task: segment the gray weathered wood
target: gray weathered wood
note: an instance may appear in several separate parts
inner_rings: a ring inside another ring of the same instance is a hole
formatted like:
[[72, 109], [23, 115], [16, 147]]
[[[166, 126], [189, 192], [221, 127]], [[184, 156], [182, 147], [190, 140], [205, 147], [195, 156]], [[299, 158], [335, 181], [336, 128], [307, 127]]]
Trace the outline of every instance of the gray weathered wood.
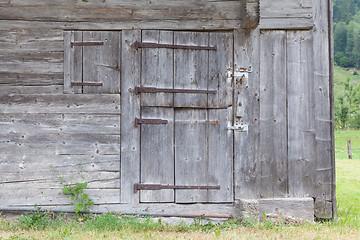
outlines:
[[233, 108], [229, 107], [228, 109], [212, 109], [208, 110], [208, 130], [207, 137], [208, 135], [207, 158], [207, 170], [203, 175], [207, 180], [207, 184], [213, 186], [220, 185], [220, 190], [213, 191], [209, 190], [208, 193], [208, 202], [222, 202], [220, 203], [230, 202], [234, 202], [233, 189], [234, 184], [233, 179], [234, 178], [233, 171], [233, 153], [234, 149], [233, 138], [233, 130], [226, 130], [227, 124], [232, 122], [233, 114]]
[[[82, 68], [83, 76], [83, 82], [95, 82], [102, 83], [102, 86], [83, 86], [83, 93], [120, 93], [120, 58], [121, 54], [120, 45], [120, 36], [121, 32], [111, 31], [83, 31], [83, 42], [103, 42], [103, 45], [97, 46], [83, 46], [83, 70]], [[74, 46], [74, 48], [80, 48], [75, 46]]]
[[[174, 58], [172, 49], [158, 48], [144, 48], [138, 51], [142, 52], [141, 81], [141, 85], [145, 87], [165, 88], [172, 89], [174, 85], [173, 76], [173, 67]], [[173, 106], [173, 94], [169, 93], [141, 93], [141, 106]], [[163, 44], [173, 44], [173, 31], [145, 30], [142, 33], [142, 42], [147, 42]]]
[[82, 95], [64, 95], [50, 94], [46, 95], [42, 94], [36, 94], [10, 95], [6, 94], [4, 95], [0, 95], [0, 112], [3, 113], [81, 113], [120, 114], [120, 96], [115, 94], [91, 95], [86, 94]]
[[234, 52], [235, 69], [241, 68], [251, 68], [253, 72], [249, 74], [249, 79], [244, 82], [236, 82], [234, 86], [235, 98], [234, 108], [235, 122], [241, 123], [250, 125], [248, 132], [234, 132], [234, 172], [235, 198], [240, 199], [251, 198], [255, 199], [259, 197], [260, 169], [259, 156], [260, 158], [259, 147], [260, 133], [259, 129], [260, 117], [260, 101], [259, 97], [260, 91], [260, 41], [260, 30], [258, 29], [250, 32], [239, 30], [234, 31], [234, 45], [240, 47], [235, 47]]
[[[199, 186], [204, 185], [208, 185], [208, 181], [209, 171], [213, 171], [207, 167], [209, 167], [207, 151], [208, 147], [208, 128], [206, 121], [208, 118], [206, 110], [186, 109], [175, 111], [175, 185], [195, 185]], [[218, 191], [216, 190], [176, 190], [175, 202], [180, 203], [209, 202], [208, 191]]]
[[122, 32], [122, 47], [121, 54], [122, 59], [121, 76], [121, 96], [122, 102], [121, 107], [122, 111], [126, 112], [121, 119], [121, 199], [121, 203], [135, 203], [139, 202], [139, 193], [134, 194], [133, 185], [140, 182], [140, 128], [134, 128], [134, 119], [140, 117], [140, 97], [134, 93], [134, 88], [140, 85], [140, 75], [139, 66], [141, 66], [140, 57], [141, 59], [141, 53], [134, 48], [133, 43], [136, 41], [141, 41], [141, 31], [136, 31], [126, 30]]
[[265, 29], [304, 29], [313, 27], [313, 12], [312, 5], [313, 5], [311, 0], [289, 0], [285, 1], [277, 0], [264, 0], [260, 2], [260, 28]]
[[[168, 123], [156, 125], [148, 124], [141, 125], [141, 183], [152, 184], [174, 185], [175, 181], [174, 170], [174, 108], [157, 108], [142, 107], [141, 114], [142, 118], [147, 119], [163, 119], [168, 121]], [[140, 202], [174, 202], [174, 190], [159, 190], [157, 191], [141, 191], [140, 196]]]
[[232, 97], [233, 96], [232, 91], [233, 93], [232, 81], [228, 79], [227, 73], [227, 69], [233, 67], [233, 33], [229, 32], [221, 33], [216, 32], [214, 33], [210, 33], [209, 38], [210, 38], [209, 43], [210, 46], [217, 46], [217, 51], [209, 51], [209, 74], [207, 86], [208, 90], [215, 90], [218, 92], [215, 94], [208, 94], [208, 108], [226, 108], [232, 105], [233, 100]]
[[[208, 69], [209, 52], [205, 50], [174, 49], [174, 59], [177, 59], [174, 63], [174, 88], [181, 89], [197, 89], [206, 90], [208, 86], [208, 80], [209, 76]], [[209, 34], [205, 32], [174, 32], [174, 44], [181, 45], [204, 46], [208, 46], [209, 42]], [[193, 107], [202, 108], [207, 107], [207, 94], [198, 94], [178, 93], [174, 93], [174, 107]]]
[[314, 133], [315, 123], [314, 112], [308, 109], [313, 109], [314, 105], [313, 78], [313, 44], [312, 31], [288, 31], [287, 36], [287, 90], [288, 98], [287, 103], [288, 113], [288, 171], [289, 191], [290, 197], [302, 197], [313, 196], [313, 184], [316, 178], [315, 163], [316, 159], [315, 154], [315, 137]]
[[287, 106], [287, 99], [286, 92], [287, 88], [286, 77], [286, 31], [264, 31], [261, 33], [260, 58], [260, 144], [259, 148], [260, 152], [260, 169], [261, 173], [260, 192], [260, 197], [284, 197], [287, 193], [287, 120], [286, 116]]
[[[332, 144], [332, 130], [331, 96], [330, 94], [332, 91], [330, 83], [330, 57], [331, 53], [329, 39], [329, 33], [331, 26], [329, 26], [329, 5], [327, 0], [317, 0], [313, 1], [314, 11], [314, 22], [315, 26], [314, 31], [314, 59], [321, 59], [321, 61], [314, 60], [314, 76], [315, 112], [315, 117], [316, 121], [315, 128], [316, 136], [315, 140], [316, 148], [316, 157], [317, 179], [315, 185], [315, 192], [317, 201], [333, 201], [333, 196], [335, 196], [333, 185], [334, 175], [333, 176], [334, 163], [331, 159], [334, 146]], [[317, 212], [322, 211], [318, 209]]]

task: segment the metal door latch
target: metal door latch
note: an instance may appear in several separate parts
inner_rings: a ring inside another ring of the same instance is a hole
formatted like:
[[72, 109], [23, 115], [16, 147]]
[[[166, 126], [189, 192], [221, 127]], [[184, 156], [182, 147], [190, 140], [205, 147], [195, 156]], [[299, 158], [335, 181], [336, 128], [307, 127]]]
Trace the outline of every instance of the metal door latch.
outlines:
[[248, 125], [246, 124], [241, 124], [237, 123], [234, 125], [232, 127], [230, 123], [229, 123], [227, 128], [228, 130], [232, 130], [242, 132], [248, 132]]
[[248, 68], [239, 68], [233, 71], [233, 69], [232, 68], [228, 68], [227, 71], [227, 76], [230, 80], [230, 78], [234, 78], [236, 81], [240, 81], [240, 83], [242, 83], [249, 79], [249, 73], [253, 72], [252, 71], [251, 68], [247, 69]]

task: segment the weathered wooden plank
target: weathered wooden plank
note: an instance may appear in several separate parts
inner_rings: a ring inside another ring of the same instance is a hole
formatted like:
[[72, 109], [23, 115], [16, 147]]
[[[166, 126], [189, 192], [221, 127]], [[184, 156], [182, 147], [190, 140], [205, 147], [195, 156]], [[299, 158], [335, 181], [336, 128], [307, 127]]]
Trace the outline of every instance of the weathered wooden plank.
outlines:
[[260, 192], [260, 197], [284, 197], [287, 193], [287, 119], [286, 114], [287, 111], [287, 101], [286, 60], [286, 31], [264, 31], [261, 33], [260, 54], [260, 134], [260, 169], [261, 173]]
[[[53, 4], [43, 5], [38, 3], [31, 5], [24, 4], [20, 7], [13, 5], [9, 7], [5, 6], [0, 9], [0, 16], [2, 19], [37, 21], [62, 21], [66, 22], [79, 21], [98, 21], [98, 19], [122, 22], [120, 21], [139, 20], [145, 21], [152, 20], [180, 19], [197, 20], [239, 20], [243, 17], [240, 14], [241, 3], [238, 1], [206, 1], [198, 2], [194, 1], [186, 2], [168, 1], [162, 1], [158, 3], [150, 3], [144, 0], [136, 6], [130, 2], [116, 2], [101, 4], [96, 6], [96, 2], [91, 2], [92, 7], [87, 7], [91, 4], [76, 4], [79, 2], [73, 2], [66, 5], [59, 5], [55, 4], [56, 7], [48, 8]], [[208, 14], [211, 10], [212, 14]]]
[[277, 0], [262, 0], [260, 3], [260, 14], [261, 18], [292, 18], [296, 17], [307, 18], [311, 18], [313, 14], [312, 9], [312, 5], [313, 5], [311, 0], [289, 0], [285, 1]]
[[[174, 61], [174, 88], [181, 89], [197, 89], [206, 90], [208, 86], [208, 80], [209, 76], [208, 69], [209, 52], [205, 50], [194, 50], [174, 49], [174, 59], [181, 59], [181, 61]], [[208, 46], [209, 42], [209, 33], [197, 32], [174, 32], [174, 44], [181, 45], [204, 46]], [[200, 107], [202, 108], [207, 107], [207, 94], [198, 94], [176, 93], [174, 97], [174, 107]]]
[[289, 31], [287, 34], [287, 68], [288, 108], [288, 173], [289, 191], [290, 197], [301, 197], [314, 196], [314, 183], [316, 179], [315, 132], [314, 104], [313, 77], [314, 73], [313, 68], [313, 40], [311, 31]]
[[48, 134], [74, 134], [79, 133], [90, 134], [99, 134], [120, 135], [120, 115], [92, 114], [53, 114], [49, 113], [37, 114], [26, 114], [22, 113], [8, 114], [4, 114], [0, 113], [0, 125], [3, 130], [4, 135], [11, 133], [20, 133], [26, 135], [37, 135], [41, 133]]
[[20, 86], [18, 87], [25, 86], [42, 86], [61, 85], [62, 87], [63, 81], [63, 73], [47, 73], [43, 74], [35, 73], [26, 73], [12, 72], [14, 73], [3, 71], [5, 72], [0, 72], [0, 77], [1, 81], [0, 86], [3, 87], [7, 85], [12, 86]]
[[[149, 29], [156, 30], [160, 29], [169, 30], [231, 30], [241, 27], [241, 21], [237, 20], [228, 20], [224, 21], [214, 20], [203, 21], [193, 20], [179, 20], [169, 19], [167, 20], [152, 20], [144, 21], [134, 20], [117, 22], [115, 21], [106, 21], [106, 20], [91, 22], [92, 21], [82, 22], [43, 21], [35, 21], [13, 20], [9, 23], [9, 20], [0, 20], [0, 25], [1, 29], [34, 29], [38, 28], [43, 29], [49, 29], [57, 30], [62, 36], [63, 30], [71, 30], [75, 29], [88, 30], [100, 29], [109, 30], [117, 30], [121, 29], [125, 30], [142, 29]], [[56, 46], [56, 49], [61, 49], [63, 44], [62, 41], [55, 44], [51, 42], [47, 45], [43, 43], [45, 49], [50, 50]], [[38, 48], [43, 47], [36, 42], [33, 42], [33, 44], [26, 47], [34, 49], [34, 45], [39, 45]]]
[[[98, 46], [97, 45], [93, 46], [84, 46], [78, 47], [74, 46], [74, 48], [82, 48], [83, 56], [82, 63], [83, 63], [81, 71], [83, 72], [82, 82], [98, 82], [103, 83], [105, 79], [100, 73], [100, 69], [102, 64], [100, 58], [104, 49], [102, 45]], [[101, 36], [101, 31], [83, 31], [83, 42], [103, 42]], [[77, 88], [82, 88], [83, 93], [102, 93], [102, 86], [81, 86]]]
[[[164, 88], [172, 89], [174, 85], [173, 76], [173, 66], [174, 58], [172, 49], [158, 48], [159, 49], [151, 48], [147, 49], [143, 47], [142, 52], [141, 85], [145, 87], [149, 87]], [[169, 93], [141, 93], [141, 106], [173, 106], [173, 94]], [[142, 42], [147, 42], [163, 44], [173, 44], [173, 31], [145, 30], [142, 33]]]
[[62, 85], [44, 86], [5, 86], [0, 85], [2, 91], [7, 93], [10, 94], [61, 94], [63, 91], [63, 87]]
[[139, 202], [139, 193], [134, 193], [133, 188], [134, 184], [140, 182], [140, 128], [134, 127], [134, 119], [140, 117], [140, 99], [133, 91], [135, 87], [140, 85], [140, 73], [139, 68], [141, 65], [141, 53], [134, 48], [133, 43], [136, 41], [141, 41], [141, 32], [136, 30], [126, 30], [122, 32], [122, 48], [121, 52], [122, 56], [121, 83], [121, 97], [122, 101], [121, 110], [127, 113], [122, 116], [121, 123], [121, 195], [120, 203], [135, 203]]
[[[333, 172], [334, 166], [332, 149], [334, 148], [332, 138], [332, 115], [331, 108], [332, 104], [331, 99], [332, 85], [330, 84], [331, 80], [330, 67], [331, 57], [331, 48], [329, 39], [330, 35], [329, 33], [331, 26], [329, 26], [329, 0], [318, 0], [313, 1], [314, 11], [314, 18], [315, 26], [313, 34], [314, 34], [314, 59], [321, 59], [321, 61], [314, 61], [314, 70], [315, 74], [314, 79], [315, 109], [314, 107], [316, 123], [315, 126], [316, 136], [315, 140], [316, 152], [316, 157], [317, 179], [315, 185], [316, 201], [320, 202], [333, 201], [336, 195], [333, 186], [334, 177]], [[325, 209], [320, 209], [319, 213]], [[321, 205], [326, 206], [326, 204]]]
[[83, 54], [83, 58], [82, 60], [83, 66], [82, 70], [83, 74], [82, 82], [95, 82], [102, 83], [102, 86], [82, 86], [83, 93], [120, 93], [120, 58], [121, 54], [120, 47], [120, 36], [121, 32], [117, 31], [83, 31], [83, 42], [102, 42], [104, 45], [94, 46], [86, 46], [78, 47], [74, 46], [74, 48], [82, 48]]
[[65, 31], [64, 34], [64, 84], [63, 82], [64, 89], [64, 93], [82, 93], [82, 88], [76, 88], [71, 86], [71, 82], [82, 82], [82, 76], [83, 72], [82, 69], [82, 65], [83, 52], [81, 48], [75, 48], [71, 47], [71, 42], [82, 41], [83, 35], [82, 37], [82, 32], [72, 31]]
[[260, 137], [259, 123], [260, 123], [260, 61], [260, 32], [258, 28], [252, 32], [246, 32], [238, 29], [234, 33], [235, 46], [239, 46], [234, 48], [234, 69], [243, 68], [251, 68], [253, 72], [249, 74], [249, 79], [242, 83], [238, 81], [234, 83], [235, 101], [234, 106], [235, 118], [235, 122], [249, 125], [248, 133], [234, 131], [234, 142], [235, 146], [234, 151], [234, 169], [235, 199], [255, 199], [259, 198], [260, 189], [260, 165], [259, 161], [260, 155], [259, 151]]
[[[209, 167], [207, 151], [208, 147], [208, 128], [205, 122], [208, 118], [207, 110], [183, 109], [175, 110], [175, 185], [195, 185], [199, 186], [204, 185], [208, 185], [208, 181], [209, 171], [213, 171], [207, 167]], [[216, 190], [175, 190], [176, 195], [175, 200], [178, 203], [208, 202], [209, 198], [209, 191], [218, 191]]]
[[[149, 125], [147, 124], [141, 125], [141, 183], [152, 184], [174, 185], [175, 181], [174, 170], [174, 108], [146, 108], [142, 107], [141, 114], [142, 118], [147, 119], [163, 119], [168, 121], [168, 124], [154, 125]], [[141, 191], [140, 196], [140, 202], [174, 202], [174, 190], [160, 190], [158, 191]]]
[[261, 18], [260, 23], [260, 28], [263, 29], [271, 29], [276, 30], [287, 29], [292, 30], [297, 29], [301, 30], [302, 29], [312, 29], [314, 25], [313, 19], [311, 18]]
[[55, 29], [50, 26], [50, 24], [46, 24], [42, 27], [37, 27], [31, 23], [26, 24], [30, 27], [19, 27], [11, 21], [3, 20], [4, 25], [2, 29], [8, 29], [0, 33], [0, 38], [3, 43], [2, 45], [4, 49], [10, 49], [14, 51], [44, 51], [54, 52], [59, 51], [59, 52], [63, 51], [63, 32], [59, 29]]
[[313, 27], [313, 12], [312, 5], [313, 5], [311, 0], [290, 0], [286, 1], [276, 0], [264, 0], [260, 2], [260, 28], [263, 29], [308, 29]]
[[[66, 196], [61, 193], [61, 186], [59, 183], [58, 187], [54, 187], [55, 184], [51, 181], [42, 185], [42, 181], [36, 182], [29, 182], [10, 184], [5, 185], [1, 183], [1, 187], [0, 202], [1, 206], [27, 206], [32, 207], [36, 204], [43, 205], [70, 205], [70, 199]], [[119, 195], [119, 189], [87, 189], [83, 191], [88, 194], [90, 198], [92, 198], [95, 204], [118, 203]], [[29, 191], [30, 188], [33, 191]]]
[[0, 60], [1, 62], [14, 63], [32, 62], [39, 61], [47, 61], [49, 64], [54, 63], [63, 63], [63, 51], [38, 51], [20, 50], [16, 50], [12, 48], [13, 49], [5, 49], [1, 51], [0, 56]]
[[112, 114], [120, 114], [120, 95], [111, 94], [93, 95], [43, 95], [32, 94], [16, 95], [7, 95], [0, 95], [0, 112], [3, 113], [71, 113], [89, 113]]
[[227, 70], [229, 67], [233, 68], [233, 33], [231, 32], [219, 33], [221, 32], [213, 32], [215, 33], [210, 33], [209, 38], [210, 38], [209, 43], [210, 46], [217, 46], [217, 51], [209, 51], [209, 68], [208, 87], [207, 85], [208, 90], [215, 90], [218, 92], [215, 94], [208, 94], [208, 108], [226, 108], [232, 106], [233, 100], [233, 94], [232, 81], [228, 78], [227, 74]]
[[[220, 185], [220, 190], [208, 190], [208, 198], [207, 202], [218, 202], [222, 203], [234, 201], [233, 190], [233, 152], [234, 148], [233, 141], [233, 131], [226, 130], [228, 122], [232, 122], [233, 115], [232, 106], [227, 109], [212, 109], [208, 110], [208, 114], [209, 120], [207, 126], [208, 129], [207, 164], [205, 173], [199, 172], [198, 174], [203, 176], [207, 180], [207, 184], [211, 186]], [[202, 140], [199, 144], [203, 144]]]

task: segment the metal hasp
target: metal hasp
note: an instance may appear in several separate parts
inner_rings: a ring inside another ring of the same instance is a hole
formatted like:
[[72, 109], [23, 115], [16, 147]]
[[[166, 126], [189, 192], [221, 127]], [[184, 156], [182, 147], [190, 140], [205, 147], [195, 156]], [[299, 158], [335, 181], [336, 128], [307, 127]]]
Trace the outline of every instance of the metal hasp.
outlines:
[[89, 82], [71, 82], [71, 86], [103, 86], [103, 83]]
[[178, 49], [182, 49], [199, 50], [212, 50], [217, 51], [217, 46], [198, 46], [180, 45], [167, 44], [149, 43], [136, 41], [134, 44], [135, 49], [144, 48], [163, 48]]
[[137, 127], [142, 124], [167, 124], [168, 122], [167, 120], [159, 119], [143, 119], [135, 118], [134, 126]]
[[144, 87], [135, 87], [135, 94], [144, 93], [184, 93], [203, 94], [215, 94], [218, 92], [214, 90], [205, 90], [187, 89], [170, 89], [162, 88]]
[[249, 76], [249, 72], [250, 73], [252, 72], [251, 68], [247, 69], [248, 68], [240, 68], [236, 69], [233, 73], [233, 69], [232, 68], [228, 68], [227, 71], [227, 76], [230, 80], [230, 78], [234, 78], [236, 81], [240, 81], [240, 83], [242, 83], [248, 80]]
[[242, 132], [248, 132], [248, 125], [246, 124], [238, 124], [238, 123], [232, 126], [231, 125], [229, 122], [227, 129], [230, 130], [232, 130]]
[[184, 186], [170, 185], [152, 184], [141, 184], [138, 183], [134, 184], [134, 190], [135, 194], [138, 190], [157, 190], [168, 189], [187, 190], [220, 190], [220, 186], [219, 185], [215, 186]]
[[78, 46], [97, 46], [104, 45], [104, 42], [71, 42], [71, 47]]

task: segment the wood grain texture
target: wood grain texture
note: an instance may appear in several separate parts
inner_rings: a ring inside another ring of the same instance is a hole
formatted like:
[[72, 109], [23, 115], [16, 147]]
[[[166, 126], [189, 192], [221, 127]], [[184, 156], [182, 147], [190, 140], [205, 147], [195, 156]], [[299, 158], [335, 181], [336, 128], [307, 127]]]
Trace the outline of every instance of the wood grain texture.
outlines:
[[[175, 185], [194, 185], [199, 186], [204, 185], [208, 185], [208, 172], [209, 174], [208, 158], [207, 152], [208, 140], [207, 124], [205, 122], [208, 118], [206, 110], [184, 109], [175, 111]], [[176, 195], [175, 202], [180, 203], [208, 202], [208, 190], [174, 190], [176, 191]], [[218, 191], [216, 190], [209, 190], [210, 191]]]
[[313, 4], [311, 0], [290, 0], [286, 1], [274, 0], [265, 0], [260, 2], [260, 28], [265, 29], [304, 29], [313, 27]]
[[233, 89], [232, 82], [227, 76], [227, 68], [233, 68], [233, 51], [234, 38], [232, 32], [213, 32], [209, 34], [209, 46], [217, 46], [217, 50], [208, 52], [209, 56], [208, 65], [209, 76], [207, 82], [207, 90], [217, 90], [216, 94], [208, 94], [208, 108], [227, 108], [233, 104]]
[[234, 58], [235, 64], [234, 69], [243, 68], [251, 68], [253, 72], [249, 74], [249, 78], [244, 82], [238, 81], [234, 82], [235, 89], [234, 104], [234, 108], [235, 122], [249, 125], [249, 132], [234, 132], [234, 142], [235, 146], [234, 151], [234, 169], [235, 199], [257, 199], [260, 195], [260, 164], [259, 160], [260, 156], [259, 150], [260, 138], [260, 132], [259, 128], [260, 120], [260, 56], [260, 30], [258, 29], [250, 32], [239, 30], [234, 31], [235, 46], [239, 46], [234, 49]]
[[332, 201], [334, 196], [337, 195], [333, 191], [333, 180], [335, 176], [333, 176], [334, 162], [332, 161], [333, 155], [332, 149], [334, 148], [332, 138], [332, 117], [331, 108], [332, 104], [331, 100], [332, 84], [330, 84], [331, 79], [330, 56], [331, 55], [329, 37], [329, 33], [331, 26], [329, 26], [329, 2], [326, 0], [317, 0], [313, 2], [314, 8], [314, 20], [316, 28], [314, 31], [314, 58], [323, 60], [321, 61], [314, 61], [314, 70], [315, 74], [314, 79], [315, 108], [315, 117], [316, 121], [315, 125], [316, 137], [315, 136], [317, 179], [315, 185], [316, 197], [319, 202], [323, 201]]
[[115, 94], [91, 95], [93, 94], [76, 95], [38, 94], [24, 94], [20, 95], [8, 94], [0, 95], [0, 112], [3, 113], [58, 113], [83, 113], [120, 114], [120, 96]]
[[287, 110], [287, 83], [286, 74], [286, 31], [264, 31], [261, 33], [260, 58], [260, 144], [259, 148], [260, 152], [260, 169], [261, 173], [260, 192], [260, 197], [284, 197], [287, 193], [287, 115], [285, 114]]
[[289, 193], [291, 197], [307, 197], [314, 196], [314, 183], [316, 179], [315, 132], [315, 119], [313, 110], [315, 105], [314, 98], [313, 83], [314, 75], [313, 66], [314, 62], [313, 51], [313, 42], [312, 31], [289, 31], [287, 34], [287, 78], [288, 100], [288, 169]]
[[[206, 90], [208, 86], [208, 81], [209, 75], [208, 71], [209, 51], [205, 50], [194, 50], [174, 49], [174, 57], [177, 61], [174, 62], [174, 88], [181, 89], [197, 89]], [[179, 45], [204, 46], [208, 46], [209, 42], [209, 33], [203, 32], [174, 32], [174, 44]], [[174, 93], [174, 107], [184, 107], [207, 108], [207, 94], [198, 94], [178, 93]]]
[[[147, 119], [163, 119], [168, 121], [168, 123], [157, 125], [147, 124], [141, 125], [141, 183], [150, 184], [175, 185], [174, 166], [175, 162], [174, 155], [174, 109], [170, 108], [146, 107], [147, 108], [142, 107], [141, 114], [142, 118]], [[147, 191], [141, 191], [140, 196], [140, 202], [174, 202], [174, 190], [169, 190]]]
[[132, 1], [115, 1], [97, 2], [93, 1], [89, 2], [77, 1], [60, 1], [55, 3], [52, 1], [45, 1], [41, 3], [34, 1], [12, 2], [11, 6], [3, 6], [0, 10], [1, 19], [36, 21], [62, 21], [66, 22], [83, 21], [118, 21], [116, 22], [136, 20], [138, 21], [165, 20], [169, 19], [178, 20], [199, 20], [203, 21], [218, 20], [242, 20], [240, 13], [241, 3], [238, 1], [177, 1], [162, 1], [150, 2], [143, 0], [136, 3]]
[[122, 56], [121, 74], [121, 109], [126, 112], [121, 119], [121, 199], [121, 203], [139, 203], [139, 193], [134, 194], [133, 185], [140, 182], [140, 127], [134, 127], [134, 119], [140, 117], [140, 101], [139, 96], [134, 93], [134, 88], [140, 85], [140, 75], [139, 66], [141, 66], [141, 53], [135, 49], [133, 45], [135, 41], [141, 41], [141, 31], [133, 30], [135, 31], [127, 30], [122, 31], [122, 48], [121, 52]]
[[[173, 74], [174, 68], [174, 55], [172, 49], [160, 48], [144, 48], [137, 50], [142, 52], [141, 81], [141, 85], [144, 87], [151, 87], [172, 89], [174, 86]], [[141, 93], [141, 106], [173, 106], [173, 93]], [[173, 44], [173, 31], [146, 30], [142, 30], [142, 42], [146, 42], [164, 44]]]

